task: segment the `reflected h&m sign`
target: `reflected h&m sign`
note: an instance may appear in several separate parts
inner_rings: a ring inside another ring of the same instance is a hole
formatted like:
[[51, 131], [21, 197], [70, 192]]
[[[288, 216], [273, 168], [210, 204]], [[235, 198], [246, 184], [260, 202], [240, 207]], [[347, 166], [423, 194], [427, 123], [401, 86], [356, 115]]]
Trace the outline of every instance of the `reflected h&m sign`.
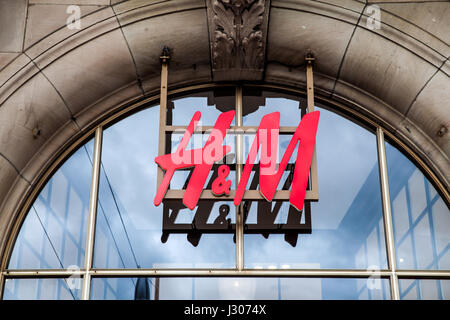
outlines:
[[[306, 192], [320, 114], [319, 110], [304, 115], [296, 129], [278, 166], [277, 163], [277, 156], [279, 132], [280, 112], [275, 112], [265, 115], [262, 119], [257, 129], [255, 138], [248, 154], [234, 197], [234, 202], [236, 206], [240, 204], [247, 186], [253, 166], [259, 153], [259, 183], [261, 195], [268, 201], [272, 201], [282, 176], [295, 149], [299, 145], [297, 153], [289, 199], [290, 204], [298, 210], [302, 210]], [[183, 197], [183, 204], [192, 210], [196, 207], [201, 194], [214, 163], [223, 159], [230, 152], [231, 147], [223, 144], [225, 137], [235, 115], [235, 111], [230, 111], [220, 114], [204, 146], [200, 148], [185, 150], [201, 118], [201, 113], [197, 111], [191, 120], [175, 152], [170, 154], [162, 155], [155, 158], [155, 162], [166, 172], [158, 189], [154, 201], [156, 207], [161, 204], [176, 170], [194, 167]], [[216, 196], [230, 195], [231, 180], [226, 179], [231, 169], [228, 165], [221, 165], [218, 170], [218, 175], [213, 182], [211, 189]]]

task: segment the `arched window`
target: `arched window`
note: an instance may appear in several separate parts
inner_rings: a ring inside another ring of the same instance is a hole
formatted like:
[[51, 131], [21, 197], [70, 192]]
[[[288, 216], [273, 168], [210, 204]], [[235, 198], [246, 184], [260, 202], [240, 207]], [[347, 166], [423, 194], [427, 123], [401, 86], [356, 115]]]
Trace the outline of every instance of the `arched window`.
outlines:
[[[450, 213], [446, 201], [423, 172], [406, 155], [393, 136], [384, 141], [382, 131], [374, 122], [322, 101], [315, 108], [321, 112], [316, 141], [317, 177], [310, 176], [310, 188], [315, 178], [318, 188], [318, 199], [306, 199], [303, 210], [299, 211], [289, 205], [287, 198], [276, 198], [271, 203], [262, 198], [244, 199], [239, 211], [230, 197], [202, 197], [193, 211], [182, 205], [180, 194], [189, 180], [191, 169], [176, 172], [170, 184], [170, 193], [159, 207], [153, 203], [157, 188], [158, 167], [154, 160], [158, 156], [161, 134], [165, 137], [165, 154], [176, 149], [194, 113], [200, 110], [203, 129], [192, 136], [188, 149], [201, 147], [208, 137], [208, 130], [222, 112], [239, 108], [224, 142], [232, 148], [224, 161], [230, 168], [231, 189], [235, 191], [242, 164], [235, 159], [245, 159], [255, 136], [256, 129], [264, 115], [277, 111], [281, 113], [278, 155], [280, 160], [297, 125], [307, 111], [304, 98], [291, 91], [256, 86], [252, 87], [217, 86], [206, 90], [172, 95], [168, 104], [167, 123], [160, 124], [160, 106], [154, 105], [118, 115], [99, 125], [95, 138], [91, 137], [67, 158], [41, 189], [29, 208], [10, 253], [4, 286], [3, 299], [80, 299], [82, 290], [88, 290], [91, 299], [391, 299], [391, 286], [398, 286], [401, 299], [450, 299], [450, 280], [439, 279], [439, 275], [423, 274], [425, 270], [450, 270]], [[289, 190], [295, 161], [295, 151], [278, 186], [278, 190]], [[383, 206], [381, 176], [388, 175], [390, 203]], [[247, 189], [258, 190], [258, 176], [256, 168], [251, 175]], [[214, 165], [204, 188], [209, 189], [220, 165]], [[90, 204], [97, 209], [95, 223], [89, 223]], [[90, 236], [96, 241], [93, 252], [85, 250]], [[238, 215], [242, 214], [243, 234], [237, 234]], [[92, 194], [92, 184], [98, 178], [98, 197]], [[385, 242], [389, 237], [388, 224], [394, 236], [390, 244]], [[95, 171], [95, 158], [101, 154], [99, 169]], [[395, 262], [388, 263], [389, 253], [395, 254]], [[92, 260], [92, 269], [84, 264]], [[237, 268], [242, 262], [244, 271]]]

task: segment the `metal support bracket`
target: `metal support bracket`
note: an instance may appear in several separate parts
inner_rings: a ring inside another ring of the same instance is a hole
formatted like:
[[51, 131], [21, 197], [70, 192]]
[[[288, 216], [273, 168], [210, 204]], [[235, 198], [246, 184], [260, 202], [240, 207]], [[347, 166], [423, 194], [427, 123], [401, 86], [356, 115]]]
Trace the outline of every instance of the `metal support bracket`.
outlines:
[[[308, 53], [305, 58], [306, 62], [306, 75], [307, 97], [307, 112], [313, 112], [315, 107], [314, 104], [314, 92], [313, 69], [313, 64], [315, 60], [311, 53]], [[314, 147], [314, 150], [311, 163], [310, 172], [310, 190], [306, 190], [310, 192], [309, 200], [318, 201], [318, 177], [316, 147]]]

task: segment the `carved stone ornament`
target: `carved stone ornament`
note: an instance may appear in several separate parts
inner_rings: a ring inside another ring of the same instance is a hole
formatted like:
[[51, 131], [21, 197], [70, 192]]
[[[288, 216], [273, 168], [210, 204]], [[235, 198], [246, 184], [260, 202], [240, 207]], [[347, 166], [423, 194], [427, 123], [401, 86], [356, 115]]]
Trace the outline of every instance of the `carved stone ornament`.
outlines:
[[265, 50], [267, 34], [267, 28], [270, 0], [207, 0], [209, 29], [213, 75], [214, 81], [233, 80], [261, 80], [263, 75], [265, 56]]

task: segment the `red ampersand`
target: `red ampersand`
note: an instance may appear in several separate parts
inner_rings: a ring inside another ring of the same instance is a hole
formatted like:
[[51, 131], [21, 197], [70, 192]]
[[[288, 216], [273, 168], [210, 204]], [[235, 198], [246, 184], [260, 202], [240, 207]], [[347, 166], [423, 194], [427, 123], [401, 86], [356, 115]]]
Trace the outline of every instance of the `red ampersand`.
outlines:
[[231, 180], [226, 180], [226, 179], [230, 172], [230, 169], [228, 165], [221, 165], [218, 169], [218, 176], [214, 181], [211, 188], [213, 194], [217, 196], [220, 196], [224, 194], [229, 195], [230, 193], [230, 188], [232, 183]]

